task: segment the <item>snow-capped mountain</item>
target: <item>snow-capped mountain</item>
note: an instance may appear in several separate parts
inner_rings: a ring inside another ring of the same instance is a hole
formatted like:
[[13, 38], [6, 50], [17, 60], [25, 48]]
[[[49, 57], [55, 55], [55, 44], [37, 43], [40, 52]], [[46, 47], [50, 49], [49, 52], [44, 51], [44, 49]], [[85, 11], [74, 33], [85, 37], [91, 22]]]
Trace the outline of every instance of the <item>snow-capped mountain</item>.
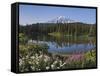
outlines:
[[63, 16], [60, 16], [56, 18], [49, 21], [47, 22], [50, 23], [73, 23], [77, 21], [75, 21], [70, 19]]

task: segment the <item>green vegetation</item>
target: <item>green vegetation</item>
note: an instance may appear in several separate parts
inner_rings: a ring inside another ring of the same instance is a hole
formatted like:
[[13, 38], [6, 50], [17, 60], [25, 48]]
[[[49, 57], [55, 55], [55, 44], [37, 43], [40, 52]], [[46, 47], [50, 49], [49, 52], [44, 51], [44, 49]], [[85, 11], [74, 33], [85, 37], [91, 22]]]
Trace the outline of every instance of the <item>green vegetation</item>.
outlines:
[[40, 45], [35, 44], [31, 44], [23, 43], [27, 40], [26, 39], [25, 35], [21, 33], [20, 35], [19, 33], [19, 38], [20, 36], [19, 41], [20, 39], [21, 43], [19, 43], [19, 70], [20, 72], [35, 71], [49, 70], [64, 69], [80, 68], [83, 68], [96, 67], [96, 51], [94, 50], [81, 54], [75, 54], [63, 55], [65, 56], [61, 55], [54, 54], [56, 55], [54, 55], [50, 53], [48, 53], [48, 48], [49, 48], [46, 44]]
[[[34, 24], [25, 26], [20, 26], [19, 33], [19, 70], [20, 72], [35, 71], [49, 70], [66, 69], [84, 68], [89, 68], [96, 67], [96, 50], [89, 50], [88, 52], [76, 54], [63, 54], [65, 55], [57, 54], [53, 54], [48, 52], [49, 45], [48, 47], [47, 44], [38, 44], [34, 43], [32, 44], [28, 44], [28, 40], [33, 37], [39, 41], [39, 40], [42, 41], [41, 38], [41, 36], [39, 38], [38, 35], [43, 35], [43, 40], [46, 40], [47, 42], [51, 35], [52, 36], [51, 41], [54, 42], [54, 41], [58, 43], [61, 47], [65, 45], [70, 47], [70, 43], [80, 43], [81, 40], [82, 42], [82, 39], [85, 39], [85, 43], [86, 42], [90, 41], [87, 39], [90, 37], [95, 37], [96, 29], [96, 28], [95, 24], [89, 25], [91, 24], [77, 23], [68, 23], [70, 24], [63, 23], [65, 24], [59, 23], [55, 24], [51, 23], [52, 24], [44, 23], [36, 23], [38, 24]], [[46, 39], [44, 35], [49, 35], [48, 39]], [[63, 42], [64, 44], [62, 45], [59, 43]], [[68, 42], [68, 43], [65, 42], [69, 41]], [[92, 28], [91, 30], [89, 29]], [[94, 39], [94, 41], [93, 44], [95, 41]], [[79, 40], [80, 38], [80, 41]]]
[[62, 35], [62, 33], [58, 32], [54, 32], [52, 33], [48, 33], [48, 35], [59, 37], [63, 36]]
[[29, 71], [33, 71], [48, 70], [63, 69], [79, 68], [83, 68], [96, 67], [96, 62], [95, 64], [96, 60], [96, 56], [95, 51], [92, 51], [92, 56], [90, 52], [84, 53], [86, 54], [73, 55], [65, 56], [57, 55], [53, 55], [47, 52], [47, 48], [42, 47], [44, 46], [34, 45], [19, 45], [19, 51], [20, 49], [19, 54], [19, 71], [22, 72]]
[[95, 36], [96, 32], [96, 25], [95, 24], [91, 24], [79, 23], [55, 23], [57, 24], [51, 23], [38, 23], [34, 24], [25, 26], [22, 26], [20, 25], [19, 29], [20, 27], [19, 32], [22, 33], [23, 33], [29, 37], [33, 35], [42, 34], [43, 36], [43, 34], [47, 35], [50, 34], [48, 35], [59, 36], [63, 35], [68, 36], [85, 36], [83, 35], [88, 36]]
[[26, 37], [23, 33], [19, 33], [19, 40], [20, 44], [24, 44], [27, 43], [28, 39], [28, 37]]

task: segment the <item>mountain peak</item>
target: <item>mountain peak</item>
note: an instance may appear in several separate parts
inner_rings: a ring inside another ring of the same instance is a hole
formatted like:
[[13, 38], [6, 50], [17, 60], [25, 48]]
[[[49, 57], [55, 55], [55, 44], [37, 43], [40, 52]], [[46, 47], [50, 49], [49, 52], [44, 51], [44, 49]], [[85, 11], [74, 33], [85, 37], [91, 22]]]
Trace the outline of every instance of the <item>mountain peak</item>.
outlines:
[[50, 23], [72, 23], [77, 22], [69, 18], [67, 18], [64, 16], [60, 16], [58, 17], [57, 17], [47, 22]]
[[58, 19], [65, 18], [65, 16], [59, 16]]

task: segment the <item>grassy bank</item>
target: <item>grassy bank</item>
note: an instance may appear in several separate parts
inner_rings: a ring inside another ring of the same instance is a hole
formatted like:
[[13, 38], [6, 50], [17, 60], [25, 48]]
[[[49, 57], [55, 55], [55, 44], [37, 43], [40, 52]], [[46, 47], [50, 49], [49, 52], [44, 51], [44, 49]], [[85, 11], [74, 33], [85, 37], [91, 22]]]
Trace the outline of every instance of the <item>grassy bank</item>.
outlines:
[[78, 35], [74, 34], [63, 33], [59, 32], [51, 32], [53, 33], [48, 33], [48, 35], [55, 36], [55, 37], [59, 37], [63, 36], [67, 37], [71, 36], [72, 37], [76, 37], [74, 36], [85, 38], [89, 37], [89, 35], [87, 34], [82, 35], [84, 34], [82, 34]]
[[48, 33], [48, 35], [59, 37], [63, 35], [62, 33], [58, 32], [51, 32], [53, 33]]

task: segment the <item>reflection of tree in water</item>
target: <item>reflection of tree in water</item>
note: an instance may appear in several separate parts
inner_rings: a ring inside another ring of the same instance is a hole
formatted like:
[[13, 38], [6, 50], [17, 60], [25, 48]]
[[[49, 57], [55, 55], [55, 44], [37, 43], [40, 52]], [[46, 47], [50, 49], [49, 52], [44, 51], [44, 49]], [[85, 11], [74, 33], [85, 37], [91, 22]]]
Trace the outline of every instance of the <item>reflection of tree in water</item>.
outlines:
[[[68, 36], [55, 37], [53, 36], [47, 35], [43, 34], [45, 35], [41, 34], [37, 34], [39, 35], [34, 35], [36, 36], [32, 35], [31, 39], [36, 41], [39, 42], [39, 41], [50, 42], [58, 48], [59, 47], [67, 47], [65, 46], [69, 47], [73, 44], [82, 44], [80, 43], [89, 44], [93, 44], [95, 42], [94, 39], [95, 38], [87, 38], [89, 37], [85, 38], [80, 37]], [[77, 46], [76, 45], [76, 47], [77, 47]]]

